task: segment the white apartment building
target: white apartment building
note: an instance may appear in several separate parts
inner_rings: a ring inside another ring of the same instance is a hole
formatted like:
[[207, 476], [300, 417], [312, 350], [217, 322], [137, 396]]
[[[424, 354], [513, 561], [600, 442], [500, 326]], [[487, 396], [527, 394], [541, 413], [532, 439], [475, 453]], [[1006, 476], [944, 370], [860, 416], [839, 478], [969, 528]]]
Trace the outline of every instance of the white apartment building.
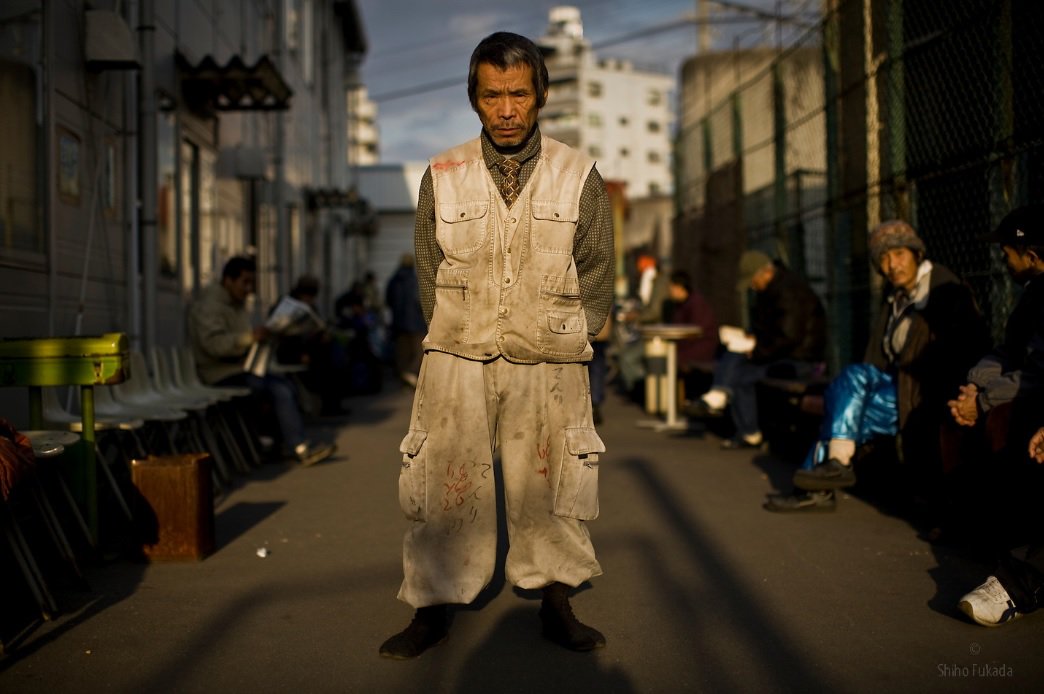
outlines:
[[347, 161], [350, 167], [374, 165], [378, 163], [380, 158], [379, 147], [379, 132], [377, 123], [378, 105], [368, 97], [368, 88], [362, 85], [355, 85], [347, 91], [348, 143]]
[[671, 136], [673, 125], [672, 94], [676, 80], [671, 75], [637, 69], [628, 61], [597, 58], [584, 38], [580, 12], [577, 7], [560, 6], [550, 9], [548, 33], [536, 41], [544, 52], [550, 80], [548, 100], [540, 116], [541, 129], [547, 135], [579, 149], [598, 161], [598, 171], [607, 180], [626, 182], [626, 196], [631, 199], [669, 195], [672, 189]]

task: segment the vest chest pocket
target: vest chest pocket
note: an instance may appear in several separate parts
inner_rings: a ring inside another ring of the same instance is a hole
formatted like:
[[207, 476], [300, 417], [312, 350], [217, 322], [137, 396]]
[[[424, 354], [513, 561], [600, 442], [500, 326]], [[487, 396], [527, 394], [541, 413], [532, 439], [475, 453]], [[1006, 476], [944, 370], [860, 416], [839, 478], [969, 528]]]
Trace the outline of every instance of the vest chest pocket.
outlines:
[[484, 245], [490, 227], [488, 218], [489, 200], [480, 201], [457, 201], [438, 204], [440, 224], [436, 226], [436, 238], [444, 253], [448, 255], [457, 255], [473, 253]]
[[572, 254], [573, 250], [575, 230], [578, 220], [578, 204], [558, 201], [544, 201], [532, 200], [530, 204], [532, 216], [534, 220], [532, 231], [532, 244], [535, 250], [546, 253], [561, 254]]

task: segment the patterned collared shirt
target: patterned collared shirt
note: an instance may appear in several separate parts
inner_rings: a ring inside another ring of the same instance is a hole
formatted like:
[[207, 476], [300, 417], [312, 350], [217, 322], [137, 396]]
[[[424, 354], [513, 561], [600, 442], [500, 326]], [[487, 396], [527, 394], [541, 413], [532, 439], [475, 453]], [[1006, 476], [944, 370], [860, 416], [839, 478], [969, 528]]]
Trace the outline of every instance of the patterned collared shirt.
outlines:
[[[612, 211], [604, 182], [597, 170], [593, 169], [587, 179], [579, 202], [579, 216], [572, 254], [577, 267], [582, 302], [587, 317], [588, 331], [592, 336], [598, 333], [613, 303], [615, 260]], [[416, 267], [420, 288], [420, 299], [426, 321], [430, 324], [435, 304], [435, 276], [444, 256], [436, 240], [435, 202], [430, 167], [424, 173], [420, 186], [415, 225], [415, 243]], [[540, 129], [535, 127], [522, 149], [513, 157], [523, 163], [519, 172], [519, 186], [523, 189], [536, 167], [541, 149]], [[505, 159], [483, 130], [480, 137], [484, 161], [498, 189], [504, 176], [497, 165]]]

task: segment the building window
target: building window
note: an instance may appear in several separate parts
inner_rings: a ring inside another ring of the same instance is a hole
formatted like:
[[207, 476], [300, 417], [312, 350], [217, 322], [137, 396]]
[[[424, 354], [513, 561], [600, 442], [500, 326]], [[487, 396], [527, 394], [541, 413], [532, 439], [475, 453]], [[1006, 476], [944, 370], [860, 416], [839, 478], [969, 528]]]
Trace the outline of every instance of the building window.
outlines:
[[651, 106], [656, 106], [660, 105], [663, 101], [663, 95], [661, 91], [656, 89], [649, 89], [647, 97], [647, 104]]
[[653, 133], [659, 133], [661, 130], [661, 124], [657, 121], [648, 121], [647, 126], [648, 132]]
[[659, 184], [655, 182], [651, 182], [649, 185], [649, 192], [650, 196], [655, 196], [661, 194], [661, 188]]
[[628, 148], [621, 148], [619, 151], [619, 156], [622, 158], [628, 158], [630, 153]]
[[0, 43], [0, 98], [3, 125], [0, 129], [0, 253], [11, 251], [43, 253], [45, 249], [42, 195], [48, 168], [44, 164], [43, 131], [36, 121], [39, 107], [37, 77], [33, 66], [40, 61], [40, 40], [39, 11], [25, 14], [21, 19], [6, 20], [0, 27], [4, 29]]
[[648, 151], [648, 159], [649, 163], [660, 163], [662, 158], [660, 153], [656, 151]]
[[600, 114], [596, 113], [589, 113], [588, 116], [588, 122], [589, 126], [598, 128], [602, 127], [602, 120]]
[[161, 113], [157, 117], [157, 209], [157, 247], [160, 276], [173, 279], [177, 279], [179, 254], [176, 216], [177, 206], [176, 157], [175, 144], [177, 140], [174, 113]]
[[597, 98], [602, 96], [602, 86], [600, 82], [596, 82], [592, 81], [587, 83], [587, 90], [588, 96]]
[[588, 149], [589, 156], [594, 158], [598, 158], [602, 156], [602, 151], [600, 147], [596, 145], [591, 145]]
[[619, 119], [619, 125], [623, 127], [625, 127], [629, 125], [629, 121], [628, 117], [622, 115]]
[[70, 205], [79, 206], [81, 198], [81, 141], [78, 135], [67, 129], [59, 126], [57, 133], [58, 164], [57, 169], [59, 199]]

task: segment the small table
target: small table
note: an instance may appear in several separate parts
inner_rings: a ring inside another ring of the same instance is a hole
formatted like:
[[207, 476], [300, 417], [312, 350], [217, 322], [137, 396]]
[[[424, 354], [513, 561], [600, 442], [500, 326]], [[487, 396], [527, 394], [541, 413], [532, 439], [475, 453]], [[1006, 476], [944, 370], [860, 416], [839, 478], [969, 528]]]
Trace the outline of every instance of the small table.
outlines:
[[676, 431], [688, 429], [688, 421], [677, 414], [677, 341], [703, 336], [703, 328], [697, 325], [685, 324], [652, 324], [638, 327], [638, 331], [649, 346], [666, 352], [666, 421], [654, 420], [639, 421], [637, 425], [661, 431], [671, 430]]
[[43, 429], [42, 387], [70, 385], [81, 387], [82, 460], [78, 466], [75, 489], [85, 507], [87, 521], [93, 540], [98, 538], [98, 505], [95, 460], [95, 433], [94, 386], [121, 383], [130, 375], [129, 339], [122, 333], [107, 333], [93, 336], [0, 339], [0, 386], [27, 386], [29, 391], [30, 427], [35, 430]]

